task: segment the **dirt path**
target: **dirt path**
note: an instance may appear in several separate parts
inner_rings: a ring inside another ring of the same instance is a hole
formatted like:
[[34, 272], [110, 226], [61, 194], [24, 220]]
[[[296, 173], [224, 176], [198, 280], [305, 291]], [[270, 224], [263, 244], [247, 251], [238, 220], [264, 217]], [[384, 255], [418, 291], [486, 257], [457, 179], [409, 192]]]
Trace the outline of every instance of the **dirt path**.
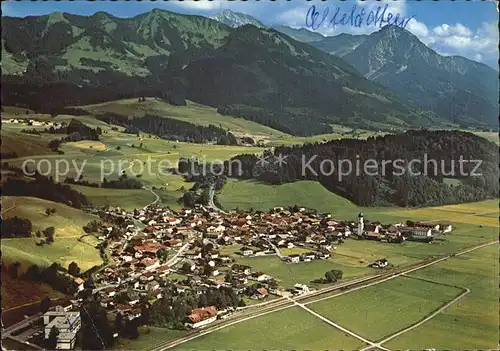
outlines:
[[364, 338], [360, 335], [353, 332], [343, 327], [336, 323], [317, 313], [310, 309], [304, 305], [290, 298], [286, 298], [291, 301], [296, 305], [318, 318], [330, 325], [355, 338], [369, 345], [366, 349], [372, 348], [373, 347], [377, 347], [383, 350], [390, 351], [383, 347], [378, 343], [373, 342], [368, 340]]

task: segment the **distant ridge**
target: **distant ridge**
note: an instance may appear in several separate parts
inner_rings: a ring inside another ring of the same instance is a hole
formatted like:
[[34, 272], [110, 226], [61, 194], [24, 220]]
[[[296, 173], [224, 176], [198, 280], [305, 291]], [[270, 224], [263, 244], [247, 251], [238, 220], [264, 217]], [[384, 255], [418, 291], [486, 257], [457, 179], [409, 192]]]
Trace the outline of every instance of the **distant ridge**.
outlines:
[[296, 29], [285, 25], [279, 25], [272, 28], [276, 30], [289, 36], [298, 41], [309, 43], [321, 41], [326, 37], [319, 33], [311, 31], [307, 29], [303, 28]]

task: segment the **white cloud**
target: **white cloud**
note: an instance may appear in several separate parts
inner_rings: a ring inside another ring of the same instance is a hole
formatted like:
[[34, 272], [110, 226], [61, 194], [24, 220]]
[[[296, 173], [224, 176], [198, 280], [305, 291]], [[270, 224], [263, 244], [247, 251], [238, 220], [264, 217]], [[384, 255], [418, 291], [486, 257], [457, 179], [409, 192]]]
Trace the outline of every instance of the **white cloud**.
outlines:
[[472, 35], [472, 33], [468, 28], [463, 25], [459, 23], [458, 23], [454, 25], [442, 24], [440, 26], [436, 26], [433, 30], [433, 33], [439, 36], [445, 36], [454, 35], [463, 36], [467, 37]]
[[408, 23], [407, 27], [405, 28], [420, 38], [429, 36], [429, 30], [426, 25], [422, 22], [420, 22], [414, 18], [412, 18]]
[[451, 26], [444, 24], [433, 29], [433, 33], [436, 34], [436, 42], [442, 45], [446, 46], [459, 52], [461, 51], [467, 54], [475, 54], [483, 52], [488, 53], [495, 53], [498, 49], [498, 29], [494, 23], [482, 23], [481, 27], [474, 32], [468, 28], [459, 23], [457, 25]]
[[439, 53], [446, 56], [453, 55], [457, 55], [464, 56], [477, 61], [484, 61], [486, 55], [489, 57], [498, 54], [498, 29], [495, 23], [484, 23], [475, 31], [460, 23], [452, 25], [448, 24], [442, 24], [430, 29], [423, 23], [413, 18], [408, 23], [407, 29], [419, 38], [422, 42], [431, 47]]
[[277, 16], [277, 23], [281, 23], [285, 25], [292, 26], [298, 26], [300, 27], [305, 26], [305, 22], [306, 16], [309, 6], [305, 7], [300, 5], [299, 7], [295, 7], [287, 10], [283, 12]]
[[[405, 28], [418, 37], [422, 42], [442, 55], [457, 55], [464, 56], [477, 61], [487, 62], [498, 56], [498, 26], [494, 23], [484, 23], [478, 28], [471, 28], [461, 23], [445, 23], [430, 28], [420, 19], [411, 18]], [[320, 12], [320, 16], [329, 3], [309, 2], [286, 9], [276, 17], [276, 23], [288, 25], [296, 28], [305, 27], [305, 19], [308, 9], [312, 4], [316, 5], [316, 10]], [[400, 17], [408, 18], [413, 15], [408, 10], [406, 1], [383, 0], [377, 1], [368, 0], [366, 1], [356, 0], [355, 4], [359, 8], [363, 8], [366, 14], [372, 10], [388, 5], [387, 11], [393, 14], [399, 13]], [[357, 34], [369, 34], [380, 29], [375, 25], [358, 27], [346, 25], [339, 25], [335, 27], [321, 25], [316, 31], [326, 36], [334, 36], [342, 33]], [[349, 12], [352, 5], [346, 2], [340, 2], [329, 6], [330, 14], [335, 12], [337, 6], [341, 6], [341, 11]], [[331, 17], [329, 14], [326, 21]]]

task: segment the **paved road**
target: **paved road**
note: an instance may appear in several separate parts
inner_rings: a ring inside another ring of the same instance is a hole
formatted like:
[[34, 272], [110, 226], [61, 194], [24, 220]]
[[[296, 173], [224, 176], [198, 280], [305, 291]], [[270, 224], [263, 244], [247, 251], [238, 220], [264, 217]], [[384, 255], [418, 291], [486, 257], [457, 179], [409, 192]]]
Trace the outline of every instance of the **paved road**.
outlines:
[[365, 343], [370, 345], [369, 348], [376, 346], [383, 350], [387, 350], [388, 351], [388, 349], [384, 348], [379, 344], [375, 343], [364, 338], [360, 335], [353, 332], [326, 318], [310, 309], [303, 304], [300, 303], [290, 298], [286, 298], [291, 301], [296, 305], [317, 317], [318, 318], [347, 334], [348, 334], [361, 341]]
[[187, 250], [191, 243], [192, 242], [186, 242], [188, 243], [184, 244], [174, 256], [166, 262], [166, 266], [167, 265], [170, 267], [174, 266], [177, 263], [181, 260], [182, 260], [182, 257], [180, 257], [183, 253], [186, 249]]
[[385, 339], [370, 346], [361, 350], [362, 351], [367, 351], [374, 346], [379, 348], [384, 349], [381, 345], [401, 335], [402, 334], [407, 332], [419, 326], [433, 318], [439, 314], [447, 308], [459, 300], [470, 292], [469, 288], [463, 288], [467, 290], [465, 291], [454, 299], [445, 305], [419, 322], [416, 323], [390, 336]]
[[16, 205], [15, 200], [13, 204], [13, 205], [8, 208], [4, 209], [2, 209], [1, 215], [3, 216], [4, 214], [13, 209], [17, 206]]
[[208, 207], [212, 208], [213, 209], [222, 213], [228, 213], [224, 211], [216, 206], [214, 202], [215, 190], [214, 185], [211, 185], [209, 189], [209, 200]]
[[[292, 307], [300, 300], [320, 295], [343, 288], [348, 288], [343, 292], [305, 303], [308, 304], [335, 297], [339, 295], [349, 293], [364, 288], [381, 283], [424, 268], [451, 258], [451, 257], [465, 254], [489, 245], [497, 244], [500, 241], [495, 241], [482, 244], [459, 252], [455, 254], [451, 254], [424, 264], [402, 270], [398, 273], [394, 273], [380, 274], [373, 276], [361, 278], [331, 287], [319, 290], [313, 293], [302, 295], [293, 299], [284, 301], [280, 299], [275, 303], [265, 307], [254, 311], [248, 311], [249, 316], [241, 315], [235, 316], [236, 320], [229, 318], [220, 322], [216, 322], [212, 325], [200, 330], [196, 330], [185, 336], [171, 341], [159, 343], [147, 349], [152, 350], [161, 351], [173, 348], [184, 343], [213, 332], [241, 322]], [[379, 343], [368, 342], [372, 348]], [[348, 287], [355, 285], [352, 289]], [[361, 283], [364, 285], [356, 286]], [[383, 349], [381, 346], [375, 346]], [[443, 305], [443, 309], [447, 307]]]
[[276, 245], [275, 245], [270, 241], [266, 239], [265, 240], [273, 249], [276, 253], [277, 256], [281, 259], [283, 259], [284, 256]]
[[142, 188], [146, 190], [147, 190], [152, 193], [155, 197], [155, 200], [143, 207], [145, 208], [142, 209], [146, 209], [149, 206], [156, 204], [160, 199], [159, 195], [150, 188], [144, 187]]
[[32, 323], [36, 322], [42, 315], [41, 313], [38, 313], [34, 315], [27, 318], [20, 322], [8, 327], [4, 329], [2, 329], [1, 338], [3, 339], [11, 336], [12, 333], [19, 329], [26, 327]]

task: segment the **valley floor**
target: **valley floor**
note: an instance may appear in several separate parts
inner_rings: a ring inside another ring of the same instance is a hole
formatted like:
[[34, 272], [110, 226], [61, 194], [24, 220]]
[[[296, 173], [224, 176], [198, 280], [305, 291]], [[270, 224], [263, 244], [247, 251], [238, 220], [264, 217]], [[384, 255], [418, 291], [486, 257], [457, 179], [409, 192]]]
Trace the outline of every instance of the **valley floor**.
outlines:
[[[450, 259], [380, 284], [326, 299], [271, 312], [212, 332], [176, 346], [178, 350], [318, 349], [347, 350], [362, 349], [369, 344], [334, 326], [338, 324], [364, 339], [378, 342], [409, 326], [414, 328], [380, 345], [379, 349], [479, 349], [494, 348], [498, 341], [498, 243]], [[277, 278], [282, 286], [289, 287], [323, 277], [325, 272], [332, 269], [342, 269], [345, 281], [374, 274], [374, 270], [366, 265], [379, 259], [386, 258], [394, 268], [404, 268], [422, 261], [449, 255], [471, 246], [498, 240], [498, 200], [428, 208], [362, 207], [330, 192], [316, 182], [304, 181], [274, 186], [253, 181], [229, 179], [217, 197], [224, 209], [265, 210], [278, 206], [303, 206], [332, 214], [334, 219], [355, 221], [358, 213], [363, 212], [366, 220], [394, 223], [416, 220], [432, 222], [446, 221], [454, 225], [454, 230], [429, 244], [412, 242], [397, 244], [348, 239], [338, 246], [330, 259], [296, 264], [286, 264], [275, 256], [246, 258], [234, 255], [238, 263], [246, 264]], [[2, 153], [20, 149], [19, 157], [8, 160], [9, 164], [19, 166], [28, 159], [38, 160], [46, 159], [52, 167], [61, 159], [84, 166], [84, 180], [100, 183], [103, 169], [114, 179], [123, 168], [131, 176], [136, 176], [141, 163], [151, 160], [164, 160], [175, 166], [181, 156], [225, 160], [237, 154], [263, 152], [263, 147], [178, 143], [144, 135], [125, 134], [90, 116], [82, 116], [87, 125], [102, 127], [105, 132], [99, 142], [64, 143], [61, 149], [65, 154], [53, 154], [45, 147], [54, 135], [33, 136], [20, 132], [22, 126], [2, 126]], [[84, 270], [103, 262], [92, 238], [83, 239], [82, 226], [95, 218], [86, 213], [60, 204], [28, 197], [2, 197], [2, 215], [23, 217], [32, 220], [35, 229], [56, 228], [55, 243], [38, 247], [33, 238], [2, 239], [2, 260], [7, 263], [19, 261], [24, 269], [33, 262], [43, 267], [57, 261], [66, 267], [74, 260]], [[145, 173], [139, 177], [146, 188], [132, 190], [96, 188], [77, 185], [70, 186], [85, 194], [95, 206], [114, 205], [129, 210], [143, 207], [159, 199], [162, 204], [178, 210], [181, 206], [178, 200], [192, 185], [179, 176], [168, 173], [155, 162], [151, 173]], [[245, 131], [273, 145], [289, 144], [298, 140], [287, 135], [249, 121], [219, 115], [213, 109], [190, 103], [187, 110], [156, 101], [138, 107], [133, 100], [87, 106], [90, 112], [121, 111], [125, 113], [138, 110], [142, 113], [169, 113], [174, 118], [206, 125], [214, 118], [225, 127], [243, 135]], [[169, 340], [180, 340], [186, 333], [150, 327], [142, 329], [139, 340], [123, 340], [119, 349], [160, 350]], [[45, 294], [58, 297], [50, 288], [40, 284], [29, 291], [23, 286], [9, 287], [2, 283], [2, 308], [8, 309], [38, 301]], [[348, 131], [340, 129], [331, 135], [300, 139], [300, 143], [340, 137]], [[56, 214], [47, 216], [44, 212], [47, 207], [56, 208]], [[232, 255], [240, 248], [227, 247], [224, 253]], [[74, 116], [56, 116], [57, 121], [69, 120]], [[74, 168], [66, 176], [76, 176]], [[419, 322], [429, 316], [433, 317], [417, 326]], [[484, 135], [492, 141], [493, 135]]]

